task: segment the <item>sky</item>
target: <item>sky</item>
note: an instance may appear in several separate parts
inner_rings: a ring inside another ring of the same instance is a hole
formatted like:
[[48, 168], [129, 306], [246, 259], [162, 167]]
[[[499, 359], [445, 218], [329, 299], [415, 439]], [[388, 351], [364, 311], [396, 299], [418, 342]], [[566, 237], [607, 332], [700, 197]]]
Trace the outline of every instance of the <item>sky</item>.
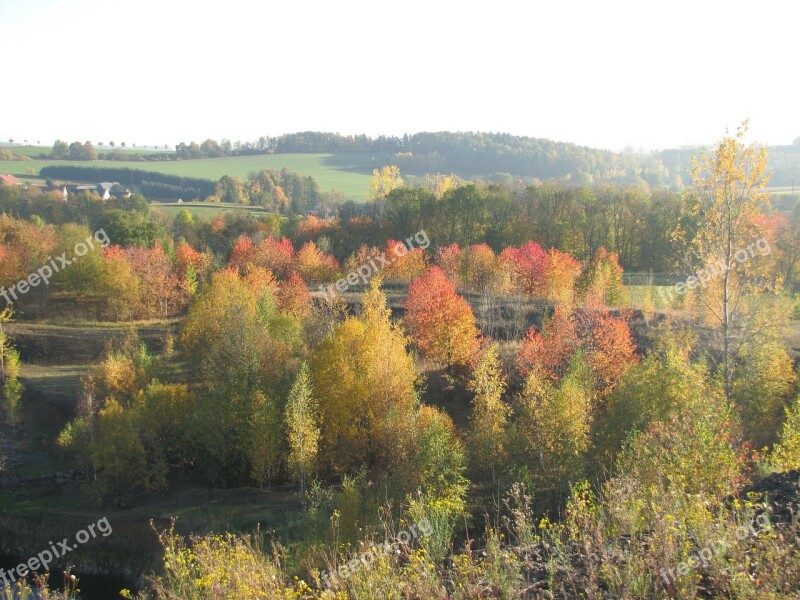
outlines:
[[125, 142], [142, 146], [226, 138], [234, 141], [305, 130], [394, 135], [424, 131], [486, 131], [538, 137], [615, 150], [630, 147], [649, 150], [714, 142], [749, 117], [751, 139], [765, 144], [788, 144], [800, 136], [798, 41], [800, 3], [789, 1], [550, 1], [533, 0], [361, 2], [351, 1], [133, 0], [0, 0], [0, 57], [5, 68], [0, 89], [0, 140]]

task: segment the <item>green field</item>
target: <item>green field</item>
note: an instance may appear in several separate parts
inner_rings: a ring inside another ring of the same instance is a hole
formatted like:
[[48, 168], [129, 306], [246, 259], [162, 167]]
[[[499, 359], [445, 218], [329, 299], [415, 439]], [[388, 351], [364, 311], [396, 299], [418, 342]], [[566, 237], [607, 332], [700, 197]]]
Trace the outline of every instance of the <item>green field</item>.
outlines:
[[[21, 161], [0, 161], [0, 173], [11, 173], [26, 183], [41, 183], [38, 175], [41, 168], [48, 165], [68, 165], [116, 168], [132, 168], [192, 177], [206, 178], [215, 180], [225, 175], [243, 178], [250, 173], [265, 169], [279, 170], [285, 167], [303, 176], [312, 176], [317, 182], [322, 192], [342, 192], [348, 200], [363, 201], [367, 199], [368, 184], [373, 168], [383, 166], [382, 158], [363, 153], [346, 154], [280, 154], [174, 161], [65, 161], [43, 160]], [[34, 154], [43, 151], [39, 147]], [[19, 148], [13, 148], [18, 153]]]
[[204, 216], [212, 219], [222, 212], [231, 212], [242, 211], [250, 213], [256, 216], [269, 214], [273, 212], [263, 207], [238, 205], [225, 203], [183, 202], [185, 203], [169, 202], [152, 202], [151, 207], [161, 211], [170, 217], [173, 218], [185, 208], [195, 217], [200, 217]]

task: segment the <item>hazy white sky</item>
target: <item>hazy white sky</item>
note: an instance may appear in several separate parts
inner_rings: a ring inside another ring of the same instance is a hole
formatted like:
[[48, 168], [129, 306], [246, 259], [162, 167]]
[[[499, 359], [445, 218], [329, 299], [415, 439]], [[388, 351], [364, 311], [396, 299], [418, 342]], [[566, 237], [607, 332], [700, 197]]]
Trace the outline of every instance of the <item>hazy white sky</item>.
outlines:
[[771, 144], [790, 143], [800, 135], [798, 44], [800, 4], [793, 1], [543, 1], [440, 2], [308, 1], [38, 0], [0, 0], [0, 55], [4, 67], [0, 95], [0, 140], [85, 140], [147, 145], [216, 138], [252, 140], [262, 135], [307, 130], [396, 134], [444, 130], [508, 132], [614, 149], [630, 145], [647, 149], [711, 142], [749, 116], [753, 139]]

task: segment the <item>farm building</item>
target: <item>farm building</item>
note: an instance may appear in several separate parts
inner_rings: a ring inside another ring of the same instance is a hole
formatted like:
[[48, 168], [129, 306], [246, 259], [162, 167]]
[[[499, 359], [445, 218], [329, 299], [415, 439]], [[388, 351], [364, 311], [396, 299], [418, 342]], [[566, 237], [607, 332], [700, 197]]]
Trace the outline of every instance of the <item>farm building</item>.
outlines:
[[0, 174], [0, 185], [19, 185], [19, 181], [14, 175], [8, 174]]

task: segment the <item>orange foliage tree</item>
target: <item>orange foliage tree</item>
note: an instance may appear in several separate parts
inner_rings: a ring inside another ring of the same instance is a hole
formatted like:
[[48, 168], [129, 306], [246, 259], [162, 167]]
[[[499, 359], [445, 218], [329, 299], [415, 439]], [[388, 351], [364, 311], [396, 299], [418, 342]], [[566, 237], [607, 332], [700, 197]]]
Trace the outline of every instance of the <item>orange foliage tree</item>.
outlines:
[[206, 268], [210, 265], [212, 257], [208, 254], [199, 252], [186, 242], [180, 242], [175, 251], [175, 266], [177, 271], [184, 275], [189, 267], [193, 268], [198, 274], [204, 272]]
[[614, 316], [604, 308], [593, 308], [576, 311], [577, 330], [588, 361], [595, 375], [595, 385], [599, 392], [604, 393], [616, 386], [624, 372], [639, 360], [628, 323], [625, 319]]
[[428, 267], [427, 260], [424, 250], [420, 248], [408, 249], [404, 242], [389, 240], [386, 244], [384, 255], [389, 264], [385, 266], [382, 272], [382, 278], [386, 280], [409, 281], [421, 276], [425, 272]]
[[180, 279], [175, 272], [171, 261], [160, 245], [156, 243], [150, 248], [131, 247], [123, 250], [133, 272], [139, 278], [140, 300], [144, 315], [151, 317], [165, 317], [177, 313], [187, 305], [188, 299], [183, 289]]
[[404, 305], [406, 312], [405, 322], [408, 326], [415, 343], [428, 358], [445, 365], [466, 365], [472, 362], [476, 355], [479, 345], [479, 333], [475, 323], [475, 317], [468, 303], [456, 293], [456, 288], [439, 267], [434, 266], [421, 277], [409, 284], [408, 295]]
[[284, 237], [279, 240], [269, 236], [256, 246], [248, 236], [242, 236], [235, 242], [229, 257], [228, 266], [245, 273], [247, 265], [263, 267], [270, 271], [280, 280], [286, 279], [296, 267], [296, 255], [290, 240]]
[[568, 254], [554, 249], [550, 249], [542, 279], [541, 296], [553, 302], [570, 303], [574, 300], [575, 290], [575, 284], [581, 272], [581, 263]]
[[466, 269], [466, 287], [473, 291], [480, 291], [487, 288], [492, 289], [497, 289], [498, 262], [498, 258], [493, 251], [486, 243], [471, 245], [466, 255], [467, 260]]
[[581, 349], [593, 371], [596, 389], [602, 393], [610, 391], [617, 383], [624, 372], [639, 360], [627, 321], [612, 315], [605, 309], [598, 306], [573, 310], [566, 305], [557, 305], [552, 317], [544, 322], [541, 333], [532, 327], [525, 335], [517, 355], [517, 369], [522, 377], [526, 378], [535, 372], [551, 381], [557, 381], [564, 375], [570, 359], [576, 350]]
[[562, 377], [570, 358], [578, 346], [578, 341], [572, 313], [568, 307], [557, 305], [552, 316], [544, 321], [541, 332], [536, 331], [535, 327], [530, 328], [523, 339], [517, 355], [517, 368], [522, 378], [526, 379], [531, 373], [536, 372], [552, 381], [556, 381]]
[[314, 284], [331, 282], [336, 280], [338, 276], [340, 268], [338, 261], [332, 256], [325, 254], [318, 248], [314, 242], [306, 242], [297, 253], [297, 268], [300, 275], [305, 282], [310, 285]]

